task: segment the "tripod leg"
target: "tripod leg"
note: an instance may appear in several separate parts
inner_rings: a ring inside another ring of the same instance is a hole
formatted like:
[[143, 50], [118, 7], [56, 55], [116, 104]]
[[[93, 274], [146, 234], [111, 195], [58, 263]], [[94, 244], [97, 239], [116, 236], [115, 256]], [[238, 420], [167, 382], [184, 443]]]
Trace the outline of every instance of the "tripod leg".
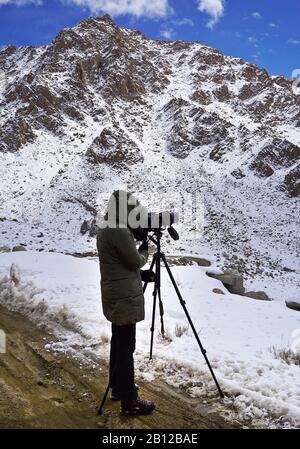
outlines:
[[110, 387], [110, 382], [107, 387], [104, 395], [100, 405], [99, 406], [97, 411], [97, 415], [102, 415], [102, 411], [108, 394]]
[[206, 354], [206, 350], [203, 347], [193, 323], [186, 307], [185, 302], [182, 297], [175, 280], [170, 269], [164, 254], [160, 254], [163, 261], [174, 288], [176, 292], [180, 302], [184, 310], [186, 316], [191, 327], [197, 342], [202, 353], [204, 357], [211, 374], [216, 385], [221, 398], [224, 398], [224, 395], [215, 376], [214, 372], [211, 366]]
[[159, 277], [159, 273], [160, 265], [159, 257], [155, 253], [155, 259], [152, 263], [152, 269], [155, 261], [155, 278], [153, 296], [153, 302], [152, 317], [151, 330], [150, 328], [151, 333], [150, 352], [150, 354], [149, 359], [152, 360], [153, 350], [153, 342], [154, 336], [155, 322], [156, 304], [157, 296], [159, 285], [158, 281]]
[[156, 285], [158, 296], [159, 303], [159, 307], [161, 326], [161, 332], [163, 339], [165, 334], [164, 325], [164, 319], [163, 321], [164, 310], [162, 301], [161, 296], [161, 262], [160, 264], [161, 253], [157, 253], [156, 274], [156, 279], [157, 283]]
[[161, 297], [161, 289], [159, 284], [158, 289], [159, 308], [160, 313], [161, 329], [162, 337], [164, 338], [165, 333], [164, 324], [163, 315], [164, 317], [164, 312], [163, 303]]
[[[151, 264], [150, 269], [152, 272], [156, 259], [156, 254], [154, 254], [153, 257]], [[144, 294], [147, 287], [148, 283], [148, 282], [144, 282], [143, 289]]]
[[155, 283], [153, 295], [153, 304], [152, 317], [151, 330], [150, 328], [151, 334], [150, 350], [150, 354], [149, 358], [150, 360], [152, 359], [153, 349], [153, 342], [155, 325], [155, 321], [156, 303], [157, 293], [157, 289], [156, 280]]
[[[112, 386], [113, 385], [116, 373], [116, 365], [113, 361], [112, 357], [112, 353], [114, 352], [113, 346], [111, 346], [111, 352], [109, 366], [109, 381], [103, 397], [101, 402], [97, 410], [97, 415], [101, 415], [109, 390]], [[112, 339], [111, 341], [113, 342], [114, 335], [113, 334], [113, 326], [112, 329]]]

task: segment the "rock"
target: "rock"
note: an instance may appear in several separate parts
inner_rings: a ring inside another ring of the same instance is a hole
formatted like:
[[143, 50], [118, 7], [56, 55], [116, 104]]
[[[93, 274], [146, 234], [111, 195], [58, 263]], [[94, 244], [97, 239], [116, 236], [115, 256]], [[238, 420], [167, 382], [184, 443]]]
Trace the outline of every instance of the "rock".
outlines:
[[95, 138], [93, 142], [86, 152], [89, 161], [93, 164], [100, 164], [104, 163], [110, 166], [121, 167], [135, 164], [139, 162], [143, 162], [143, 156], [137, 144], [128, 137], [122, 129], [116, 127], [112, 128], [104, 128], [101, 132], [99, 136]]
[[17, 245], [12, 248], [12, 252], [27, 251], [25, 247], [22, 245]]
[[282, 190], [287, 190], [289, 196], [291, 197], [295, 197], [300, 196], [300, 180], [299, 182], [300, 174], [300, 164], [298, 164], [285, 176], [284, 181], [281, 186]]
[[82, 258], [89, 257], [97, 257], [99, 253], [92, 251], [88, 252], [77, 252], [71, 253], [67, 252], [64, 254], [69, 255], [70, 255], [74, 257]]
[[88, 232], [90, 228], [89, 224], [87, 220], [84, 220], [81, 226], [80, 231], [81, 234], [84, 235]]
[[289, 80], [283, 76], [278, 76], [275, 78], [273, 78], [273, 83], [280, 85], [278, 86], [289, 88], [292, 81], [293, 80]]
[[231, 293], [236, 294], [243, 295], [245, 291], [245, 289], [243, 285], [243, 275], [236, 270], [234, 269], [230, 269], [221, 274], [218, 274], [207, 272], [207, 275], [221, 281], [228, 290]]
[[[268, 177], [272, 175], [276, 168], [289, 167], [293, 166], [300, 158], [300, 147], [284, 139], [273, 138], [261, 149], [252, 162], [249, 167], [259, 175], [264, 177]], [[288, 188], [288, 183], [294, 180], [285, 179], [285, 183]], [[291, 187], [290, 190], [294, 190]], [[298, 174], [299, 176], [299, 169]]]
[[240, 169], [235, 169], [235, 170], [231, 172], [231, 175], [237, 179], [241, 179], [245, 177], [246, 176], [242, 170]]
[[97, 233], [97, 224], [96, 219], [93, 219], [91, 222], [89, 232], [89, 236], [91, 237], [95, 237]]
[[194, 257], [196, 258], [192, 258], [197, 264], [198, 266], [202, 266], [207, 267], [211, 266], [211, 262], [209, 260], [202, 258]]
[[286, 301], [286, 306], [291, 309], [295, 310], [300, 311], [300, 303], [295, 301]]
[[211, 266], [211, 262], [209, 260], [202, 258], [191, 256], [167, 256], [167, 258], [168, 262], [174, 266], [190, 266], [195, 264], [195, 262], [198, 266], [202, 266], [207, 267]]
[[259, 300], [264, 300], [269, 301], [271, 300], [268, 296], [264, 291], [258, 291], [256, 292], [254, 291], [244, 292], [244, 296]]
[[6, 253], [11, 251], [10, 247], [6, 246], [1, 246], [0, 249], [0, 253]]
[[35, 138], [35, 135], [29, 123], [23, 118], [19, 118], [18, 120], [14, 120], [10, 119], [1, 127], [0, 132], [0, 151], [7, 152], [5, 151], [15, 152], [24, 144], [33, 142]]
[[282, 270], [286, 272], [296, 272], [296, 270], [288, 267], [283, 267]]
[[225, 293], [223, 292], [224, 291], [218, 288], [214, 288], [212, 291], [217, 294], [220, 294], [225, 295]]
[[244, 100], [242, 101], [248, 100], [248, 99], [257, 95], [257, 88], [256, 84], [252, 84], [246, 83], [248, 84], [244, 84], [240, 90], [239, 95], [238, 94], [239, 99]]
[[274, 171], [270, 165], [268, 164], [263, 160], [259, 161], [260, 160], [255, 160], [252, 164], [251, 162], [250, 168], [255, 171], [260, 175], [264, 177], [269, 177], [273, 175], [274, 173]]
[[81, 234], [84, 235], [88, 232], [90, 237], [95, 237], [97, 232], [97, 228], [96, 219], [94, 219], [90, 221], [86, 220], [84, 220], [81, 226], [80, 231]]
[[226, 146], [219, 144], [217, 145], [216, 145], [210, 153], [209, 156], [210, 159], [216, 161], [220, 161], [222, 157], [223, 156], [228, 152], [228, 148]]
[[224, 85], [214, 91], [214, 94], [217, 99], [221, 102], [223, 102], [228, 100], [231, 98], [231, 94], [227, 86], [228, 85]]
[[205, 92], [205, 91], [199, 89], [193, 93], [191, 99], [201, 104], [202, 105], [207, 105], [211, 103], [212, 101], [211, 97], [209, 92]]

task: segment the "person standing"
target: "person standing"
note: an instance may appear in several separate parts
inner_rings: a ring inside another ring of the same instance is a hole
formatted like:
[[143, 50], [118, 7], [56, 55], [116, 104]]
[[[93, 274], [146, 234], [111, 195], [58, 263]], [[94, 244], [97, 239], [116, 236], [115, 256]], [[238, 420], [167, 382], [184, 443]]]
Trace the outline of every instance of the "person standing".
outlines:
[[138, 394], [138, 389], [134, 379], [134, 356], [136, 337], [136, 324], [144, 319], [144, 299], [140, 269], [147, 263], [148, 255], [148, 245], [145, 241], [137, 250], [133, 230], [129, 222], [129, 215], [136, 208], [137, 212], [142, 207], [137, 199], [131, 194], [121, 190], [117, 190], [111, 195], [104, 221], [105, 226], [99, 228], [97, 234], [97, 246], [100, 264], [101, 280], [101, 297], [104, 316], [112, 323], [112, 333], [110, 351], [110, 386], [112, 390], [111, 399], [121, 401], [121, 414], [129, 416], [150, 414], [155, 408], [154, 402], [141, 399]]

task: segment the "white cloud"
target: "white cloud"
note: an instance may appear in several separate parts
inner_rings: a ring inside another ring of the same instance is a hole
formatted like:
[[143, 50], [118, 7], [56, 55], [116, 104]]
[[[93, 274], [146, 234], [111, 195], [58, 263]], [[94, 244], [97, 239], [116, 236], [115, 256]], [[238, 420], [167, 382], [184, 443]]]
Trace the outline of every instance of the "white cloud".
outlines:
[[274, 28], [278, 28], [277, 24], [273, 23], [271, 23], [270, 22], [269, 27]]
[[261, 57], [261, 52], [257, 51], [257, 52], [251, 55], [251, 56], [257, 64], [259, 61], [260, 55]]
[[211, 16], [211, 18], [207, 24], [208, 28], [213, 28], [214, 26], [224, 14], [225, 6], [225, 0], [197, 0], [198, 2], [198, 8], [201, 12], [205, 12]]
[[290, 44], [299, 45], [300, 44], [300, 40], [291, 39], [286, 42]]
[[[80, 7], [87, 8], [92, 14], [107, 13], [113, 16], [130, 15], [139, 18], [139, 17], [156, 18], [162, 18], [166, 17], [174, 11], [169, 4], [169, 0], [93, 0], [60, 0], [64, 5], [73, 4]], [[30, 4], [41, 5], [43, 4], [43, 0], [0, 0], [0, 7], [6, 5], [13, 4], [11, 5], [22, 6]]]
[[248, 37], [248, 41], [251, 43], [257, 43], [258, 41], [259, 40], [255, 37]]
[[172, 9], [169, 4], [169, 0], [61, 0], [62, 2], [77, 5], [89, 9], [93, 14], [104, 13], [108, 13], [112, 16], [131, 15], [138, 18], [142, 17], [153, 18], [161, 18], [165, 17], [171, 13]]
[[165, 39], [170, 40], [175, 37], [176, 33], [172, 28], [165, 28], [160, 30], [160, 36], [164, 38]]
[[181, 18], [183, 19], [178, 19], [172, 20], [172, 23], [177, 26], [194, 26], [194, 22], [191, 19], [187, 18]]
[[42, 5], [43, 4], [43, 0], [0, 0], [0, 7], [6, 5], [12, 4], [13, 5], [20, 6], [24, 6], [30, 4]]
[[262, 19], [262, 15], [258, 12], [253, 12], [252, 15], [253, 18], [256, 19], [260, 20]]

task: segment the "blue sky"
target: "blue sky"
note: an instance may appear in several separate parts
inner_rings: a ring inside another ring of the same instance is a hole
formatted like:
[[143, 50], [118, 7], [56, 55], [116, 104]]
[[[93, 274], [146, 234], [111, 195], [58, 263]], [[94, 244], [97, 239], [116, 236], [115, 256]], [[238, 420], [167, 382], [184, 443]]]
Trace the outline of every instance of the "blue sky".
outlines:
[[271, 75], [283, 74], [291, 78], [293, 70], [300, 69], [300, 0], [0, 0], [0, 46], [11, 45], [39, 45], [49, 43], [62, 28], [73, 26], [84, 18], [106, 12], [110, 13], [117, 24], [123, 27], [139, 29], [151, 38], [173, 40], [179, 39], [192, 41], [196, 40], [219, 49], [226, 54], [240, 57], [267, 69]]

